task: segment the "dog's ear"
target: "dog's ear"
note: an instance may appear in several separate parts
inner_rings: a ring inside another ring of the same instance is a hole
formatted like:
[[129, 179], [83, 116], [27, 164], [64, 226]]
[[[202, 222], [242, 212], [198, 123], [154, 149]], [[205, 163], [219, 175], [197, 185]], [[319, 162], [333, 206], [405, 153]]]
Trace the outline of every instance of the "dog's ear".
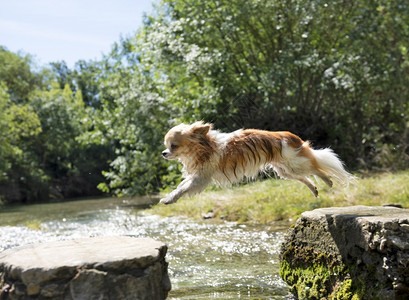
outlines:
[[192, 126], [191, 131], [196, 134], [206, 135], [212, 127], [212, 124], [201, 122], [203, 121], [198, 121], [200, 122], [193, 123]]

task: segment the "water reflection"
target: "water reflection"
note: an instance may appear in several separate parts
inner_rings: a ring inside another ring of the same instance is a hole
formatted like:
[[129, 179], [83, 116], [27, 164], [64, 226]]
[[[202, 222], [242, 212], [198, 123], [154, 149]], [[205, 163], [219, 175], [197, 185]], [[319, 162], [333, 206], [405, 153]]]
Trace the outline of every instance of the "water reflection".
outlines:
[[210, 221], [197, 222], [184, 218], [163, 218], [149, 214], [140, 209], [134, 209], [142, 200], [101, 199], [51, 204], [12, 207], [0, 210], [0, 251], [13, 247], [30, 243], [98, 236], [127, 235], [138, 237], [151, 237], [166, 243], [169, 248], [167, 256], [173, 289], [168, 299], [248, 299], [256, 297], [266, 299], [284, 299], [288, 293], [288, 288], [278, 275], [278, 254], [279, 246], [283, 239], [282, 229], [260, 226], [238, 225], [234, 223], [215, 224]]

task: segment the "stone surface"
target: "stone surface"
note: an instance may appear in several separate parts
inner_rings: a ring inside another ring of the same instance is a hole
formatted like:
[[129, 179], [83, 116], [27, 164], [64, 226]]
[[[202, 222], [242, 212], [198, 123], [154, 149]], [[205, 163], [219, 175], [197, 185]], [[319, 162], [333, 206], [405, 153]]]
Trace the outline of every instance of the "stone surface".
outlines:
[[280, 274], [286, 282], [290, 285], [292, 292], [300, 298], [323, 298], [350, 299], [354, 296], [363, 299], [409, 299], [409, 210], [393, 207], [377, 207], [355, 206], [339, 208], [335, 207], [318, 209], [303, 213], [296, 223], [289, 231], [281, 249], [280, 260]]
[[165, 299], [171, 287], [165, 259], [167, 248], [165, 244], [148, 238], [135, 238], [123, 236], [121, 237], [103, 237], [34, 244], [10, 249], [0, 253], [0, 273], [1, 299], [51, 299]]

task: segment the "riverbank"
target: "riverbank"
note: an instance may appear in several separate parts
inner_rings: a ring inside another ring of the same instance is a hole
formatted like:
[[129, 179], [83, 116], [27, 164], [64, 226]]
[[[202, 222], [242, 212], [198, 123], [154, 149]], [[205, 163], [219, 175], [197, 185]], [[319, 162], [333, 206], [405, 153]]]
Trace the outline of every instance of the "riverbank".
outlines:
[[292, 221], [299, 217], [302, 212], [323, 207], [348, 206], [359, 205], [377, 206], [392, 203], [400, 204], [404, 207], [409, 207], [409, 170], [396, 173], [382, 173], [369, 176], [359, 175], [355, 184], [345, 188], [337, 186], [330, 188], [320, 181], [316, 182], [320, 195], [316, 199], [307, 188], [299, 182], [293, 181], [270, 179], [248, 183], [249, 184], [224, 189], [208, 190], [191, 198], [182, 198], [177, 203], [167, 206], [160, 204], [154, 206], [150, 209], [151, 213], [163, 216], [185, 216], [196, 219], [204, 218], [213, 218], [217, 220], [235, 221], [241, 223], [271, 223], [277, 221]]

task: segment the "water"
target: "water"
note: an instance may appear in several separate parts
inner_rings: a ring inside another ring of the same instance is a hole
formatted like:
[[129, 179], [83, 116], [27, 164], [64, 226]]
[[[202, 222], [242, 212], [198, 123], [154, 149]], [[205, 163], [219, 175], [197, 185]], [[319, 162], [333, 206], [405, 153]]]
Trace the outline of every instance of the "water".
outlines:
[[286, 226], [276, 227], [261, 225], [238, 225], [234, 223], [216, 223], [210, 220], [199, 222], [184, 218], [169, 217], [165, 218], [149, 214], [142, 207], [151, 200], [144, 198], [130, 200], [118, 199], [102, 199], [75, 201], [60, 203], [0, 208], [0, 251], [17, 246], [38, 242], [61, 240], [98, 236], [128, 235], [138, 237], [149, 237], [166, 243], [169, 247], [167, 258], [172, 286], [168, 299], [289, 299], [288, 288], [278, 275], [279, 262], [278, 253]]

